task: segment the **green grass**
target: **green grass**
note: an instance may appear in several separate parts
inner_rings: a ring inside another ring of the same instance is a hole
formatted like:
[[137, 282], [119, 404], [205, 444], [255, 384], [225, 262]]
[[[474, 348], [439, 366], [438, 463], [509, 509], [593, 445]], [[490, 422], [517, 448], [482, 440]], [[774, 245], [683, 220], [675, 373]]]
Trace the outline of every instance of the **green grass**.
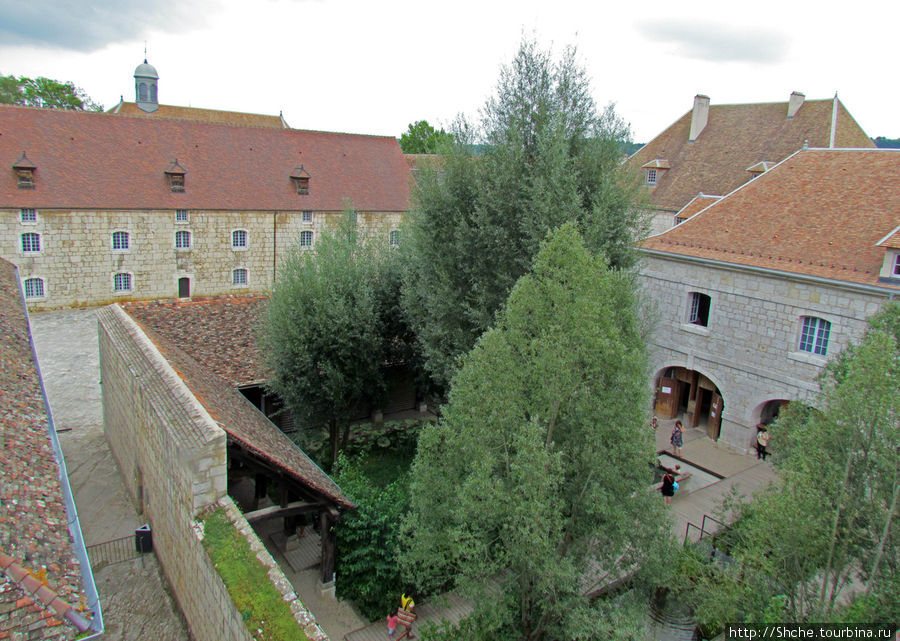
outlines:
[[224, 582], [237, 609], [241, 614], [252, 638], [261, 641], [308, 641], [308, 637], [293, 617], [288, 605], [268, 578], [268, 569], [258, 560], [244, 537], [240, 534], [221, 507], [203, 517], [206, 531], [203, 544]]

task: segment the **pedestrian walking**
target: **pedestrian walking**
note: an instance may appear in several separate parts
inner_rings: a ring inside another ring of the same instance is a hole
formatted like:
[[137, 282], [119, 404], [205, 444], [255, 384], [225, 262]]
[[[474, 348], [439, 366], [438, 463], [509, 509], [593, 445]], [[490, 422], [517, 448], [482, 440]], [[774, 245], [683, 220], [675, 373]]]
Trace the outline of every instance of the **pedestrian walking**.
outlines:
[[758, 430], [756, 439], [757, 459], [766, 460], [767, 452], [767, 447], [769, 443], [770, 436], [766, 426], [763, 423], [756, 426]]
[[678, 488], [678, 484], [676, 480], [676, 476], [680, 470], [680, 466], [676, 466], [674, 470], [670, 468], [664, 468], [664, 473], [660, 489], [661, 494], [663, 495], [665, 504], [670, 505], [674, 496], [674, 495]]
[[681, 449], [683, 446], [683, 442], [684, 428], [681, 420], [676, 420], [670, 439], [670, 442], [673, 447], [673, 455], [677, 456], [681, 456]]
[[393, 639], [396, 629], [399, 620], [397, 614], [399, 609], [394, 608], [390, 614], [386, 618], [388, 634], [389, 639]]
[[407, 596], [405, 593], [401, 595], [401, 607], [396, 611], [399, 624], [404, 626], [405, 630], [397, 637], [397, 641], [405, 638], [410, 639], [416, 638], [412, 633], [412, 628], [417, 616], [415, 612], [415, 602], [411, 595]]
[[650, 425], [651, 428], [655, 433], [658, 429], [658, 420], [656, 416], [653, 416], [651, 420]]

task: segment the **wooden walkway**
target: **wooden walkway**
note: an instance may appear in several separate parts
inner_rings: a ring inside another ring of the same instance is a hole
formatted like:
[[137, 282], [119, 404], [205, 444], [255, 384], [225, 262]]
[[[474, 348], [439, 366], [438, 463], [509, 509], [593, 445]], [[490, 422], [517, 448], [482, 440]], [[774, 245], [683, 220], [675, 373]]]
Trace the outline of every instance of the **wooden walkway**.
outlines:
[[269, 535], [270, 540], [283, 555], [294, 572], [299, 572], [316, 566], [321, 563], [321, 542], [319, 534], [311, 527], [307, 527], [304, 536], [299, 539], [299, 545], [293, 550], [285, 551], [285, 536], [280, 530]]
[[[430, 602], [422, 603], [416, 607], [418, 618], [413, 627], [413, 633], [416, 638], [420, 637], [419, 627], [426, 622], [433, 622], [438, 623], [444, 620], [457, 625], [461, 619], [472, 612], [472, 603], [454, 593], [449, 593], [435, 598]], [[344, 636], [345, 641], [387, 641], [388, 637], [387, 632], [386, 622], [381, 620], [353, 631]], [[398, 625], [398, 630], [395, 636], [401, 634], [404, 628]]]

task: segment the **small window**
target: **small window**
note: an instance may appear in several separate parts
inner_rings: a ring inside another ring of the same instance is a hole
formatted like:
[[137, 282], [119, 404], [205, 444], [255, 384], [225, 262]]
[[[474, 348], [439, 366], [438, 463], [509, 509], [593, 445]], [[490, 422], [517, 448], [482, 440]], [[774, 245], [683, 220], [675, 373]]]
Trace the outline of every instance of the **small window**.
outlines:
[[40, 278], [30, 278], [25, 280], [24, 285], [24, 292], [25, 298], [39, 298], [44, 296], [44, 281]]
[[693, 291], [690, 295], [690, 305], [689, 322], [703, 327], [708, 327], [710, 306], [711, 299], [708, 295]]
[[247, 248], [248, 244], [248, 232], [245, 230], [234, 230], [232, 233], [232, 248], [238, 248], [242, 249]]
[[148, 88], [147, 83], [141, 82], [139, 85], [139, 101], [146, 102], [148, 98]]
[[246, 285], [248, 281], [248, 274], [247, 269], [240, 268], [232, 270], [232, 279], [233, 285]]
[[170, 174], [169, 179], [170, 184], [170, 188], [172, 192], [181, 192], [185, 191], [185, 182], [183, 174]]
[[306, 210], [302, 212], [302, 222], [307, 223], [312, 222], [312, 211]]
[[117, 231], [112, 234], [112, 246], [113, 250], [125, 250], [129, 249], [129, 233], [124, 231]]
[[130, 273], [118, 273], [114, 275], [114, 291], [119, 292], [127, 292], [132, 290], [132, 278]]
[[308, 248], [312, 247], [313, 237], [313, 231], [302, 231], [300, 235], [300, 246], [304, 248]]
[[898, 277], [900, 277], [900, 254], [898, 254], [895, 258], [893, 270], [893, 276]]
[[37, 221], [36, 214], [36, 209], [32, 208], [21, 208], [20, 211], [20, 219], [22, 223], [33, 223]]
[[22, 251], [27, 253], [41, 252], [41, 244], [40, 235], [36, 233], [26, 233], [21, 235], [21, 243]]
[[395, 247], [399, 246], [400, 242], [400, 234], [399, 230], [391, 230], [389, 234], [389, 242], [390, 246]]
[[294, 170], [290, 177], [295, 187], [297, 194], [304, 195], [310, 194], [309, 193], [310, 174], [306, 171], [302, 165]]
[[177, 209], [175, 215], [175, 223], [185, 223], [189, 222], [189, 217], [187, 209]]
[[821, 318], [813, 317], [802, 317], [802, 326], [799, 349], [803, 351], [823, 356], [827, 355], [828, 342], [830, 337], [830, 322]]
[[191, 232], [187, 231], [177, 231], [175, 234], [175, 245], [176, 249], [189, 249], [191, 246]]
[[646, 180], [646, 184], [651, 185], [655, 185], [657, 182], [657, 169], [653, 168], [649, 168], [647, 171]]

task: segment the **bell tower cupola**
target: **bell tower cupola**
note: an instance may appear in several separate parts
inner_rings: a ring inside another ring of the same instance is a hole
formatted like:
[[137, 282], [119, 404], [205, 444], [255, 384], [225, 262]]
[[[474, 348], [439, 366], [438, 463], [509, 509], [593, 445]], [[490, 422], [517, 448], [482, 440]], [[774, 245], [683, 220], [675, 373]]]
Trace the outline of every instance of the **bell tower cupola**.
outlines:
[[135, 102], [140, 109], [146, 112], [155, 112], [158, 108], [158, 75], [154, 66], [148, 64], [146, 57], [143, 63], [137, 66], [134, 73], [135, 83]]

